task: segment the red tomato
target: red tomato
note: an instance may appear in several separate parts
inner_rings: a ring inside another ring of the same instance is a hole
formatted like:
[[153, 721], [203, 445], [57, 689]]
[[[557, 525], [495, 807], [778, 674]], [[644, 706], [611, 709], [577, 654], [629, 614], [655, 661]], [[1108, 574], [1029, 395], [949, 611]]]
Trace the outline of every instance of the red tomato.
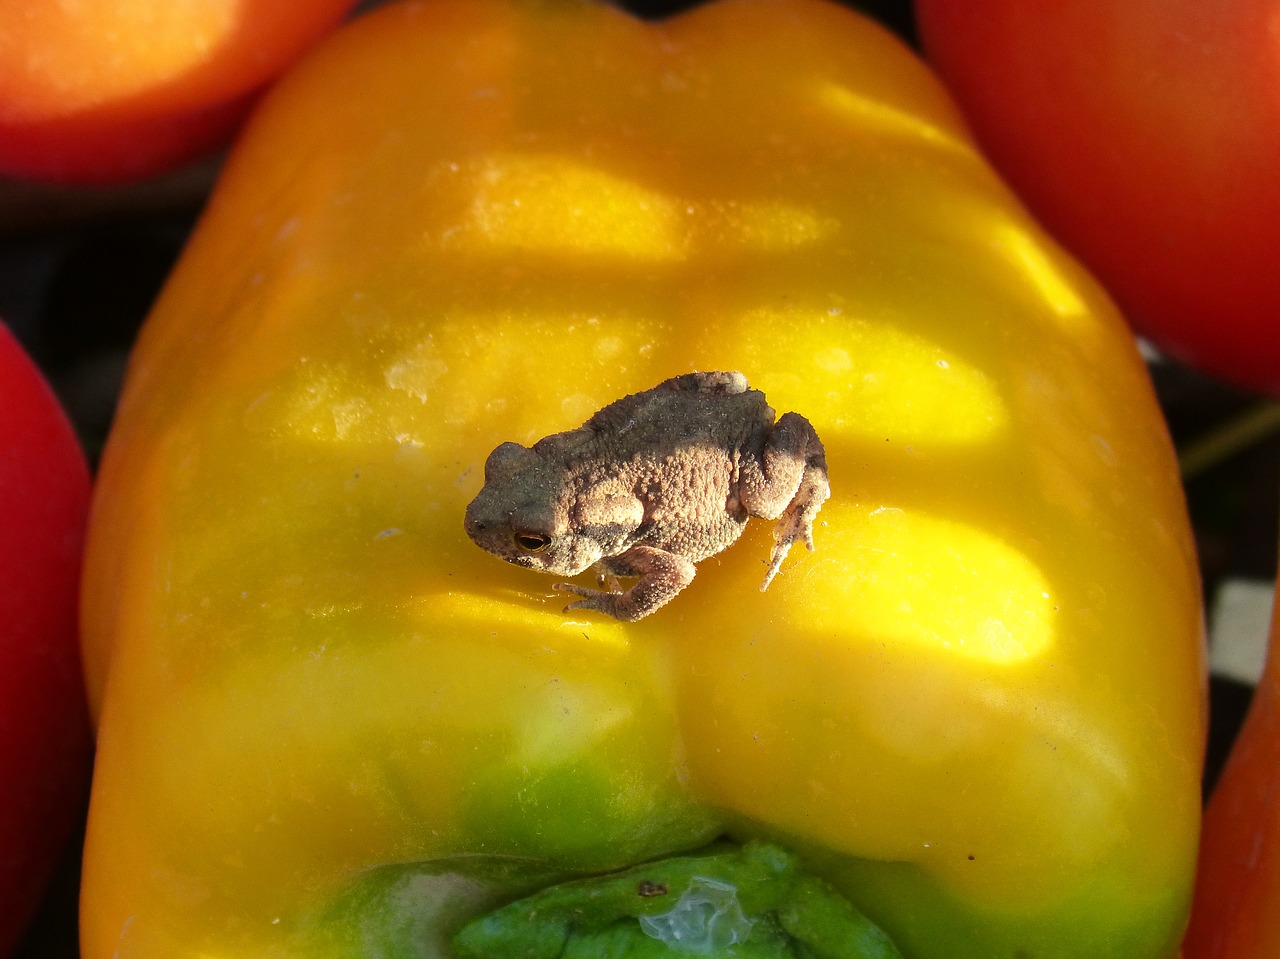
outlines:
[[924, 48], [958, 100], [988, 155], [1045, 225], [1094, 270], [1122, 305], [1137, 328], [1169, 352], [1237, 385], [1280, 394], [1280, 0], [917, 0], [916, 10]]
[[88, 469], [71, 429], [47, 384], [7, 330], [0, 324], [0, 826], [0, 957], [9, 953], [37, 905], [65, 843], [86, 802], [91, 758], [91, 742], [77, 640], [77, 599], [82, 540], [90, 488]]
[[1248, 715], [1205, 813], [1194, 905], [1183, 954], [1184, 959], [1275, 959], [1280, 953], [1280, 719], [1280, 601], [1274, 606], [1268, 660]]
[[40, 0], [5, 0], [0, 18], [0, 174], [75, 183], [113, 182], [141, 177], [172, 168], [215, 147], [229, 137], [263, 86], [340, 20], [355, 0], [79, 0], [69, 3]]

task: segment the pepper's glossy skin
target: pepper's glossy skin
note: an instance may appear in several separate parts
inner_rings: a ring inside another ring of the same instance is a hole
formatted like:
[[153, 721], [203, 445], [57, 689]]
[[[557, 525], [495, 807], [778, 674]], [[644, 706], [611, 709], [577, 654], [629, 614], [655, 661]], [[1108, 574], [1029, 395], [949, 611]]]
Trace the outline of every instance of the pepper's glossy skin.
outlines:
[[[85, 959], [365, 955], [439, 955], [464, 917], [549, 882], [696, 848], [720, 836], [781, 842], [889, 933], [907, 959], [1172, 957], [1185, 919], [1198, 833], [1203, 670], [1197, 572], [1170, 444], [1136, 348], [1103, 292], [1044, 237], [981, 160], [935, 79], [896, 39], [846, 9], [812, 0], [725, 0], [654, 25], [597, 4], [445, 0], [387, 7], [334, 35], [274, 91], [251, 123], [139, 342], [96, 494], [84, 604], [87, 674], [101, 720], [81, 909]], [[757, 589], [771, 534], [764, 523], [699, 570], [695, 593], [635, 625], [565, 615], [551, 582], [497, 562], [468, 541], [461, 520], [492, 447], [574, 427], [610, 400], [692, 369], [742, 370], [778, 409], [803, 410], [825, 443], [834, 495], [819, 517], [821, 551], [791, 556], [767, 594]]]

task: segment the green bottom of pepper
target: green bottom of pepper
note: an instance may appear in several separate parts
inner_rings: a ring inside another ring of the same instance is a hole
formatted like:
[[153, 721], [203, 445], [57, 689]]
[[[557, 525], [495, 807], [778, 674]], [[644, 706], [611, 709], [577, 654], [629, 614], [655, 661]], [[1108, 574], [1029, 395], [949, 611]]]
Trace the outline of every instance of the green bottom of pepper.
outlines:
[[[389, 869], [369, 877], [317, 922], [316, 955], [359, 955], [373, 959], [455, 957], [459, 959], [672, 959], [683, 956], [735, 959], [903, 959], [888, 936], [825, 881], [805, 871], [796, 856], [776, 843], [752, 842], [739, 846], [724, 842], [692, 855], [666, 858], [613, 873], [565, 881], [528, 863], [501, 858], [471, 857], [434, 864], [427, 873], [420, 866]], [[523, 889], [522, 898], [495, 907], [493, 890]], [[457, 929], [449, 940], [439, 930]]]

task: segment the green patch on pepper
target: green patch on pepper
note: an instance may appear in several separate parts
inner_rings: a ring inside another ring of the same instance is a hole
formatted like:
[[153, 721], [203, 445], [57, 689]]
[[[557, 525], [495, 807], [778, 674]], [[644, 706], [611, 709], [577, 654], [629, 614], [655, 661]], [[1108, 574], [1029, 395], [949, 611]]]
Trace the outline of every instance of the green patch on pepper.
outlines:
[[551, 887], [472, 921], [454, 937], [453, 946], [460, 959], [653, 959], [689, 955], [734, 959], [902, 959], [889, 938], [828, 884], [802, 870], [795, 856], [776, 845], [754, 842], [736, 850], [708, 855], [664, 859], [606, 876], [573, 881]]

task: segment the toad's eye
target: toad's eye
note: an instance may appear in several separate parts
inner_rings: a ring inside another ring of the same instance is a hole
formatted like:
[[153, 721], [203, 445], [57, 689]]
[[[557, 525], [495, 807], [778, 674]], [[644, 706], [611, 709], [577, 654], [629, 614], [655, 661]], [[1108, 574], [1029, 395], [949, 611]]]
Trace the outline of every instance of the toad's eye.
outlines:
[[519, 548], [530, 553], [535, 553], [543, 551], [548, 548], [551, 543], [551, 537], [542, 534], [532, 533], [516, 533], [513, 539]]

